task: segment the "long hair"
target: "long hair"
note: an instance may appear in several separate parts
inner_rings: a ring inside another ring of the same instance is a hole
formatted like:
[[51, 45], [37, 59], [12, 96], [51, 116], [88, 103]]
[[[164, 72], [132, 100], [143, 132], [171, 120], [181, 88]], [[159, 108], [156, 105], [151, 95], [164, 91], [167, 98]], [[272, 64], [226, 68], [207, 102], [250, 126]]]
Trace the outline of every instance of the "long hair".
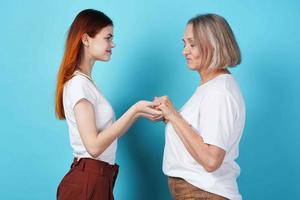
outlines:
[[100, 30], [107, 26], [113, 26], [113, 23], [111, 19], [103, 13], [99, 11], [91, 9], [87, 9], [80, 12], [76, 17], [70, 27], [68, 33], [66, 41], [64, 55], [58, 72], [57, 79], [55, 101], [55, 113], [57, 118], [62, 120], [65, 119], [65, 115], [63, 105], [63, 89], [66, 82], [72, 78], [74, 72], [80, 63], [81, 55], [83, 50], [82, 37], [84, 33], [88, 34], [90, 37], [94, 37]]

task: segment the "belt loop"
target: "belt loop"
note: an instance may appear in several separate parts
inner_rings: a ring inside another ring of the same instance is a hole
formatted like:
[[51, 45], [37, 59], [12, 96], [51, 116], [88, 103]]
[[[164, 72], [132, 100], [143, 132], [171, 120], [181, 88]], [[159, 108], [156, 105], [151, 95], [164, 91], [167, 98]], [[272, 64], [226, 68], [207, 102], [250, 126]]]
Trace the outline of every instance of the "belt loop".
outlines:
[[77, 166], [80, 167], [80, 164], [82, 160], [82, 158], [74, 158], [73, 164], [70, 166], [73, 168]]
[[82, 162], [81, 170], [84, 171], [86, 163], [84, 159]]
[[73, 168], [76, 166], [78, 161], [77, 162], [77, 158], [74, 158], [70, 168], [72, 169]]

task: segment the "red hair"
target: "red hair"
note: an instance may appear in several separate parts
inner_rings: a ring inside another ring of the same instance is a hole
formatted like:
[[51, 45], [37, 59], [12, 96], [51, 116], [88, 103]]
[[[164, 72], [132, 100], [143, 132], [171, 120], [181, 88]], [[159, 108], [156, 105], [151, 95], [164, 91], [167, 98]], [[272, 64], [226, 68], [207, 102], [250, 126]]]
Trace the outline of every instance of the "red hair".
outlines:
[[113, 23], [111, 19], [103, 13], [99, 11], [91, 9], [87, 9], [80, 12], [76, 17], [71, 25], [69, 29], [65, 47], [64, 55], [58, 72], [57, 79], [55, 101], [55, 109], [56, 117], [61, 120], [65, 119], [65, 115], [63, 105], [63, 91], [64, 85], [67, 81], [71, 79], [75, 70], [76, 70], [80, 63], [81, 56], [83, 49], [83, 45], [81, 40], [84, 33], [88, 34], [90, 37], [94, 37], [100, 30], [107, 26], [113, 26]]

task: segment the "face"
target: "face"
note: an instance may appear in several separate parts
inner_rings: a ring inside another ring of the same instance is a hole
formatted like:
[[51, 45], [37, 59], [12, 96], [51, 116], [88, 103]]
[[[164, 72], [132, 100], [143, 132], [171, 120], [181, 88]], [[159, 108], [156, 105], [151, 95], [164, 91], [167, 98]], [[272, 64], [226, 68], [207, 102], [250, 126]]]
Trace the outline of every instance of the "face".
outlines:
[[113, 28], [112, 26], [108, 26], [103, 28], [100, 32], [96, 34], [93, 38], [86, 35], [86, 41], [83, 41], [86, 51], [93, 59], [103, 61], [109, 61], [111, 57], [112, 53], [112, 48], [116, 47], [115, 46], [113, 42]]
[[182, 52], [186, 59], [188, 67], [192, 70], [199, 70], [200, 64], [200, 53], [195, 41], [193, 33], [193, 26], [190, 24], [188, 24], [184, 33], [183, 39], [184, 47], [183, 52]]

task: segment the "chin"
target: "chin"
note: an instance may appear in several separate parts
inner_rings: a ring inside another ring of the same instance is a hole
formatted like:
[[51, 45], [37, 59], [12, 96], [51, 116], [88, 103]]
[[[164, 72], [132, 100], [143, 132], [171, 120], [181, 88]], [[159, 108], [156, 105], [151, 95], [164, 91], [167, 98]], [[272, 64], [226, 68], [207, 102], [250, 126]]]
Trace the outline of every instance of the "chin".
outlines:
[[197, 69], [197, 67], [196, 66], [188, 65], [188, 68], [193, 71], [196, 71]]
[[110, 57], [106, 57], [98, 58], [97, 60], [101, 61], [106, 62], [110, 61], [111, 57], [109, 56]]

